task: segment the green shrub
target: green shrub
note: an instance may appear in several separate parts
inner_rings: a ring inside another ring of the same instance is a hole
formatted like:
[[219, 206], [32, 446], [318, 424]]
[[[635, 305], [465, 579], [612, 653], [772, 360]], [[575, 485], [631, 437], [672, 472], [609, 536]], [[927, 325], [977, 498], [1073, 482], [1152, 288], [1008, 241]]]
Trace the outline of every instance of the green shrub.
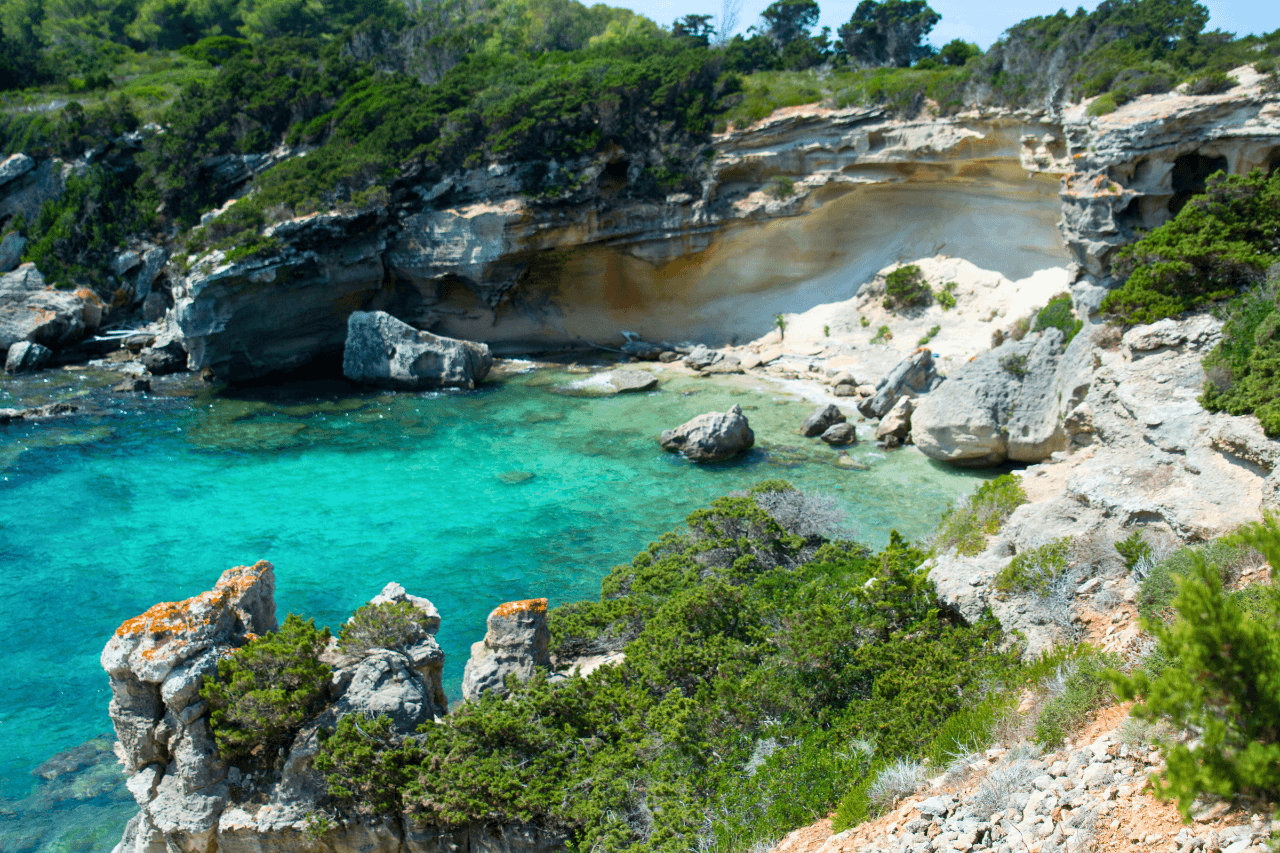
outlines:
[[1115, 112], [1118, 106], [1115, 94], [1110, 91], [1097, 97], [1090, 104], [1087, 111], [1090, 116], [1096, 117]]
[[1091, 713], [1115, 701], [1115, 695], [1107, 676], [1108, 672], [1121, 664], [1120, 657], [1111, 654], [1085, 653], [1074, 657], [1064, 664], [1056, 680], [1062, 693], [1049, 699], [1038, 714], [1034, 739], [1052, 749], [1060, 746], [1064, 740], [1082, 727]]
[[995, 534], [1017, 507], [1028, 500], [1019, 478], [1010, 474], [1004, 474], [982, 484], [973, 495], [957, 507], [949, 507], [942, 517], [934, 542], [934, 550], [942, 554], [953, 549], [959, 554], [969, 556], [978, 554], [985, 548], [987, 536]]
[[918, 346], [926, 346], [940, 331], [940, 325], [935, 325], [930, 328], [927, 333], [918, 340]]
[[859, 323], [862, 328], [866, 328], [870, 326], [870, 322], [869, 318], [863, 315], [859, 317]]
[[1269, 437], [1280, 437], [1280, 383], [1276, 382], [1280, 361], [1280, 270], [1266, 284], [1244, 294], [1228, 306], [1221, 341], [1203, 360], [1206, 379], [1200, 402], [1210, 411], [1224, 411], [1234, 415], [1255, 414]]
[[888, 325], [879, 326], [875, 335], [870, 342], [872, 344], [879, 344], [886, 343], [892, 339], [893, 335]]
[[[1273, 799], [1280, 793], [1280, 631], [1280, 597], [1273, 586], [1259, 591], [1251, 607], [1224, 593], [1218, 571], [1201, 555], [1193, 555], [1191, 571], [1178, 580], [1174, 606], [1178, 618], [1171, 624], [1148, 620], [1144, 624], [1170, 656], [1170, 663], [1156, 678], [1139, 671], [1128, 677], [1116, 672], [1110, 676], [1121, 698], [1138, 700], [1131, 713], [1141, 720], [1167, 719], [1178, 731], [1191, 726], [1200, 735], [1189, 744], [1176, 741], [1163, 744], [1167, 767], [1156, 786], [1157, 794], [1175, 798], [1186, 819], [1195, 798], [1208, 793], [1225, 799], [1252, 793]], [[1274, 572], [1280, 569], [1280, 525], [1272, 518], [1243, 528], [1231, 543], [1255, 547], [1265, 555]]]
[[999, 362], [1001, 368], [1019, 379], [1025, 378], [1029, 371], [1028, 364], [1028, 355], [1025, 353], [1008, 353], [1000, 357]]
[[1140, 530], [1135, 530], [1127, 537], [1114, 543], [1117, 551], [1125, 561], [1127, 568], [1131, 570], [1142, 558], [1147, 557], [1151, 554], [1151, 548], [1144, 540]]
[[882, 303], [886, 309], [895, 310], [908, 309], [927, 305], [932, 297], [932, 292], [927, 283], [919, 266], [913, 264], [899, 267], [885, 276], [886, 295]]
[[402, 651], [426, 637], [434, 622], [426, 613], [407, 601], [363, 605], [350, 618], [339, 632], [338, 648], [343, 654], [362, 655], [375, 648], [382, 648]]
[[777, 199], [781, 200], [789, 197], [794, 194], [794, 183], [791, 178], [784, 176], [775, 176], [770, 182], [766, 189], [767, 193]]
[[1234, 88], [1238, 83], [1224, 71], [1208, 71], [1192, 78], [1188, 81], [1187, 88], [1189, 94], [1202, 96], [1221, 93]]
[[1147, 620], [1160, 620], [1171, 614], [1168, 610], [1175, 598], [1179, 579], [1188, 576], [1200, 562], [1206, 563], [1217, 573], [1221, 582], [1233, 580], [1241, 567], [1254, 556], [1250, 550], [1223, 537], [1201, 545], [1181, 548], [1154, 565], [1140, 584], [1137, 606], [1140, 615]]
[[1048, 593], [1054, 582], [1067, 571], [1071, 539], [1060, 538], [1037, 547], [1019, 552], [997, 575], [994, 582], [995, 589], [1005, 593], [1031, 591], [1044, 595]]
[[1247, 176], [1217, 174], [1210, 177], [1204, 194], [1190, 199], [1172, 220], [1156, 228], [1135, 243], [1116, 251], [1113, 272], [1126, 281], [1104, 298], [1102, 308], [1126, 324], [1147, 323], [1225, 301], [1264, 281], [1268, 266], [1280, 259], [1280, 170], [1269, 176], [1257, 169]]
[[1043, 309], [1038, 312], [1032, 330], [1038, 332], [1051, 327], [1060, 329], [1064, 335], [1064, 346], [1068, 345], [1083, 326], [1083, 321], [1076, 317], [1070, 295], [1065, 292], [1052, 298]]
[[940, 306], [944, 311], [949, 310], [954, 307], [957, 303], [955, 295], [955, 291], [958, 287], [958, 283], [954, 281], [949, 281], [944, 284], [943, 288], [934, 292], [933, 296]]
[[219, 661], [217, 678], [205, 681], [200, 694], [210, 703], [212, 727], [220, 756], [231, 764], [257, 762], [269, 764], [275, 760], [275, 749], [285, 744], [322, 701], [331, 669], [318, 660], [330, 637], [329, 630], [316, 630], [313, 621], [290, 613], [278, 632], [263, 635]]

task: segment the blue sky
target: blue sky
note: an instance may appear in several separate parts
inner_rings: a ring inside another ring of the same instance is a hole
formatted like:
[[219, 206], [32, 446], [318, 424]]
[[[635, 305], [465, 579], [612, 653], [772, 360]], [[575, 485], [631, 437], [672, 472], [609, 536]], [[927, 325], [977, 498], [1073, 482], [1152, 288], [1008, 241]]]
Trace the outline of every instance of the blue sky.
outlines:
[[[1028, 17], [1051, 14], [1064, 7], [1073, 12], [1078, 4], [1090, 10], [1096, 7], [1096, 2], [1066, 4], [1044, 0], [1027, 0], [1016, 5], [968, 0], [930, 0], [930, 4], [943, 18], [930, 35], [930, 41], [938, 47], [955, 38], [961, 38], [987, 48], [1010, 26]], [[1270, 32], [1280, 28], [1280, 3], [1275, 0], [1201, 0], [1211, 11], [1210, 28], [1218, 28], [1239, 34]], [[722, 12], [722, 0], [604, 0], [610, 5], [628, 7], [668, 27], [674, 19], [687, 14], [710, 14], [718, 19]], [[818, 0], [822, 11], [820, 26], [829, 26], [834, 30], [851, 17], [858, 0]], [[773, 0], [740, 0], [738, 33], [759, 21], [759, 13]]]

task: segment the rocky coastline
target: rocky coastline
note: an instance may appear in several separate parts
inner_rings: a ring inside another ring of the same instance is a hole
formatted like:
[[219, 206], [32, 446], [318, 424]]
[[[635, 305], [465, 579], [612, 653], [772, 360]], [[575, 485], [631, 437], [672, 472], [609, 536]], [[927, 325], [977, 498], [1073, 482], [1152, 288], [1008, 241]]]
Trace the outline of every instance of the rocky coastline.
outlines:
[[[724, 382], [739, 374], [775, 382], [835, 411], [803, 433], [840, 449], [826, 434], [842, 423], [890, 448], [905, 443], [941, 462], [986, 466], [1018, 462], [1028, 499], [976, 556], [939, 555], [928, 568], [942, 605], [970, 622], [989, 609], [1005, 631], [1021, 635], [1027, 655], [1086, 637], [1097, 620], [1115, 627], [1097, 643], [1124, 652], [1138, 643], [1133, 580], [1112, 554], [1080, 563], [1053, 597], [1001, 593], [994, 578], [1017, 555], [1059, 537], [1109, 544], [1137, 525], [1178, 543], [1208, 540], [1280, 504], [1280, 444], [1266, 437], [1255, 418], [1207, 414], [1195, 400], [1205, 379], [1199, 360], [1219, 339], [1221, 322], [1206, 314], [1135, 327], [1120, 335], [1091, 318], [1108, 286], [1108, 256], [1140, 229], [1159, 224], [1218, 167], [1237, 172], [1280, 165], [1280, 105], [1244, 70], [1237, 88], [1220, 96], [1146, 96], [1106, 117], [1088, 118], [1082, 105], [1060, 116], [976, 113], [946, 120], [895, 123], [870, 110], [794, 110], [720, 139], [701, 198], [668, 198], [665, 204], [614, 210], [600, 195], [569, 215], [525, 205], [493, 174], [460, 177], [448, 209], [422, 208], [313, 216], [276, 225], [279, 254], [229, 262], [217, 253], [164, 265], [167, 248], [138, 246], [120, 255], [121, 304], [92, 293], [49, 290], [31, 264], [4, 271], [0, 286], [0, 337], [17, 372], [86, 361], [140, 381], [186, 369], [216, 379], [247, 380], [302, 367], [351, 347], [351, 328], [365, 309], [391, 334], [426, 348], [346, 373], [355, 381], [409, 388], [425, 387], [412, 364], [448, 356], [424, 384], [474, 387], [494, 364], [492, 352], [564, 347], [611, 314], [587, 311], [570, 323], [572, 292], [537, 292], [538, 263], [571, 246], [654, 266], [710, 251], [735, 229], [762, 234], [768, 223], [810, 215], [867, 186], [965, 183], [975, 171], [1024, 170], [1032, 184], [1061, 177], [1062, 241], [1074, 262], [1014, 279], [941, 252], [914, 259], [932, 285], [956, 281], [956, 305], [897, 313], [882, 306], [888, 264], [850, 297], [779, 319], [778, 328], [745, 344], [710, 347], [668, 340], [660, 325], [608, 341], [615, 392], [645, 385], [668, 370]], [[219, 759], [199, 690], [202, 677], [249, 638], [276, 629], [272, 566], [265, 562], [228, 571], [209, 594], [152, 609], [121, 626], [104, 651], [119, 755], [140, 810], [116, 851], [477, 850], [519, 853], [564, 849], [565, 837], [526, 825], [418, 826], [412, 818], [317, 825], [326, 808], [322, 781], [311, 766], [319, 731], [345, 714], [389, 712], [405, 732], [446, 713], [433, 632], [408, 651], [378, 650], [357, 660], [329, 655], [334, 672], [324, 706], [283, 752], [279, 777], [250, 778]], [[468, 664], [467, 698], [548, 666], [544, 599], [499, 606]], [[1104, 814], [1113, 788], [1088, 781], [1094, 765], [1151, 761], [1111, 752], [1115, 739], [1060, 756], [1083, 780], [1070, 789], [1048, 759], [1023, 810], [1003, 821], [1034, 831], [1051, 796], [1080, 816]], [[9, 160], [0, 169], [0, 210], [49, 198], [72, 165]], [[897, 817], [909, 831], [1002, 840], [1014, 834], [1002, 823], [970, 827], [954, 801], [905, 805]], [[992, 334], [1066, 289], [1085, 325], [1068, 344], [1056, 328], [997, 343]], [[55, 404], [0, 410], [0, 423], [75, 413]], [[430, 603], [392, 584], [380, 596], [434, 612]], [[777, 175], [794, 178], [795, 194], [778, 199], [761, 188]], [[128, 336], [92, 339], [122, 318], [132, 321]], [[1069, 838], [1080, 824], [1053, 818], [1049, 831]], [[749, 448], [751, 432], [739, 409], [738, 444]], [[497, 331], [491, 346], [474, 333], [486, 324]], [[925, 849], [885, 838], [884, 849]]]

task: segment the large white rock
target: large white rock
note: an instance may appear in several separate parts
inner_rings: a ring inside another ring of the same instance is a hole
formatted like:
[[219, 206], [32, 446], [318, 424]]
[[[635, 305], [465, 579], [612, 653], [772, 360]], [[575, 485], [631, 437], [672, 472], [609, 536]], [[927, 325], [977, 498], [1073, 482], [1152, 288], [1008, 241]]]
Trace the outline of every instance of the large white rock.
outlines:
[[350, 315], [342, 370], [347, 378], [360, 383], [405, 389], [448, 387], [474, 388], [488, 374], [493, 358], [487, 345], [438, 336], [428, 332], [418, 330], [384, 312], [356, 312]]
[[956, 371], [936, 390], [924, 397], [912, 415], [912, 438], [919, 449], [931, 458], [964, 465], [995, 465], [1006, 460], [1039, 462], [1067, 445], [1059, 411], [1058, 388], [1058, 369], [1062, 356], [1062, 331], [1052, 328], [1017, 341], [1011, 341], [981, 355]]

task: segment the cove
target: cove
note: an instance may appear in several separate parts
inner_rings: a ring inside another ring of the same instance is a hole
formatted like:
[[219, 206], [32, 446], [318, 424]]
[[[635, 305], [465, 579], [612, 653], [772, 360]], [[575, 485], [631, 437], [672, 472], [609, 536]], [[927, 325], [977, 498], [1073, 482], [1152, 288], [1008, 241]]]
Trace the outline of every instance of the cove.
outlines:
[[[930, 532], [944, 506], [973, 489], [977, 475], [941, 467], [909, 448], [886, 454], [865, 440], [848, 451], [869, 470], [836, 468], [837, 451], [795, 432], [813, 405], [761, 380], [716, 381], [664, 374], [659, 390], [639, 395], [580, 397], [568, 392], [583, 373], [544, 369], [505, 376], [476, 392], [408, 394], [359, 393], [340, 383], [228, 395], [202, 392], [193, 399], [111, 410], [78, 419], [7, 427], [0, 469], [0, 622], [16, 640], [0, 664], [6, 699], [0, 713], [0, 834], [54, 824], [49, 838], [93, 824], [106, 839], [133, 810], [115, 767], [101, 766], [90, 784], [82, 770], [59, 776], [61, 800], [33, 788], [32, 770], [51, 756], [109, 731], [107, 679], [97, 664], [100, 650], [118, 623], [157, 602], [188, 597], [209, 588], [225, 568], [266, 558], [276, 564], [278, 613], [299, 612], [333, 629], [391, 579], [432, 600], [441, 611], [447, 692], [456, 702], [469, 646], [484, 635], [486, 613], [502, 601], [545, 596], [555, 605], [598, 595], [602, 576], [716, 497], [774, 477], [833, 497], [848, 514], [854, 537], [881, 546], [893, 527], [912, 538]], [[735, 403], [741, 404], [757, 435], [757, 449], [735, 462], [702, 468], [660, 451], [656, 439], [662, 429]]]

